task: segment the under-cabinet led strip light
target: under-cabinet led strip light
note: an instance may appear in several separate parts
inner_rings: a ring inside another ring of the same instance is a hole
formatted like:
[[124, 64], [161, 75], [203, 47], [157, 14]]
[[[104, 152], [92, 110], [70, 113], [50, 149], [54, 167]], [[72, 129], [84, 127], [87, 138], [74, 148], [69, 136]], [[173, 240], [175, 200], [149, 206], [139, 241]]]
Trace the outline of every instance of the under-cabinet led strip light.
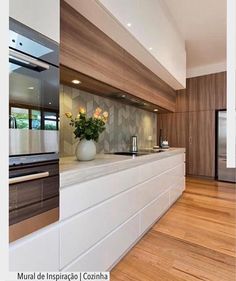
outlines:
[[227, 168], [236, 168], [236, 0], [227, 0]]

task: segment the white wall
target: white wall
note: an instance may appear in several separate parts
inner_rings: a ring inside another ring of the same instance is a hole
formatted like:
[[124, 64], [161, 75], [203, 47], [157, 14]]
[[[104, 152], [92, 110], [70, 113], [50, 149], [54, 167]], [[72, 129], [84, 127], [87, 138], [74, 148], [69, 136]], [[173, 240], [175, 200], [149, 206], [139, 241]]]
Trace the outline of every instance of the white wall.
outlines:
[[[166, 7], [164, 1], [160, 0], [99, 0], [66, 0], [70, 5], [100, 29], [158, 76], [173, 88], [178, 89], [185, 87], [186, 71], [186, 58], [185, 43], [178, 32]], [[127, 28], [127, 21], [132, 23], [131, 28]], [[149, 49], [150, 45], [154, 48], [150, 51]]]
[[11, 17], [19, 21], [33, 29], [39, 32], [55, 41], [59, 43], [60, 39], [60, 0], [10, 0], [10, 9], [9, 13]]
[[191, 68], [187, 68], [187, 78], [195, 77], [200, 76], [226, 71], [226, 63], [224, 60], [223, 62], [215, 63], [214, 64], [202, 65], [197, 67]]

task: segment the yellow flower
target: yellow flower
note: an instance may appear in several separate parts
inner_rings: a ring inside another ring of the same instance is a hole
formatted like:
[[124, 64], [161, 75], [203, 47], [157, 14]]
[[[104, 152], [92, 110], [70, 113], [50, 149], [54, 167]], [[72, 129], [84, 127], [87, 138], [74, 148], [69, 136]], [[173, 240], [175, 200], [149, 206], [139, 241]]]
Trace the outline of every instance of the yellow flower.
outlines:
[[95, 114], [99, 115], [102, 111], [102, 109], [98, 107], [97, 109], [96, 107]]
[[84, 114], [86, 113], [86, 111], [82, 106], [79, 110], [79, 113]]
[[80, 113], [79, 115], [78, 113], [76, 118], [79, 119], [80, 117]]
[[103, 117], [107, 119], [109, 115], [107, 111], [103, 112]]
[[67, 118], [71, 118], [72, 117], [72, 113], [70, 112], [66, 112], [65, 115]]
[[98, 119], [99, 116], [100, 115], [95, 112], [93, 115], [94, 118]]

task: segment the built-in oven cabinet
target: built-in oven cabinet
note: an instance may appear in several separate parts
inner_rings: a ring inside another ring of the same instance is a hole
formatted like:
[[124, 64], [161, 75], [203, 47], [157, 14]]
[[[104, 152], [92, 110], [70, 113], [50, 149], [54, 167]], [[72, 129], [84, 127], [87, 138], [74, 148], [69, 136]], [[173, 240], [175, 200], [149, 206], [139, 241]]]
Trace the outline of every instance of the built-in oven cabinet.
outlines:
[[9, 203], [9, 227], [10, 241], [13, 241], [59, 219], [59, 173], [58, 160], [51, 163], [34, 164], [24, 165], [23, 168], [20, 166], [14, 167], [10, 167]]
[[15, 155], [38, 153], [58, 152], [59, 106], [59, 47], [56, 43], [35, 31], [20, 23], [10, 18], [9, 25], [10, 28], [9, 33], [9, 128], [10, 138], [9, 152], [10, 156]]

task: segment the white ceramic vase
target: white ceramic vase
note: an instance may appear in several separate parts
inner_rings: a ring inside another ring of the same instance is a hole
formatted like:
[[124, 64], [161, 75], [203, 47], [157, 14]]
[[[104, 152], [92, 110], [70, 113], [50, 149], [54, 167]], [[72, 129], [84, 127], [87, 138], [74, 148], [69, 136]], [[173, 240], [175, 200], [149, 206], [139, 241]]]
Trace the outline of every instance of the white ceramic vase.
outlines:
[[89, 161], [94, 159], [96, 155], [96, 146], [94, 141], [92, 140], [90, 140], [82, 139], [77, 145], [75, 153], [77, 160], [82, 161]]

